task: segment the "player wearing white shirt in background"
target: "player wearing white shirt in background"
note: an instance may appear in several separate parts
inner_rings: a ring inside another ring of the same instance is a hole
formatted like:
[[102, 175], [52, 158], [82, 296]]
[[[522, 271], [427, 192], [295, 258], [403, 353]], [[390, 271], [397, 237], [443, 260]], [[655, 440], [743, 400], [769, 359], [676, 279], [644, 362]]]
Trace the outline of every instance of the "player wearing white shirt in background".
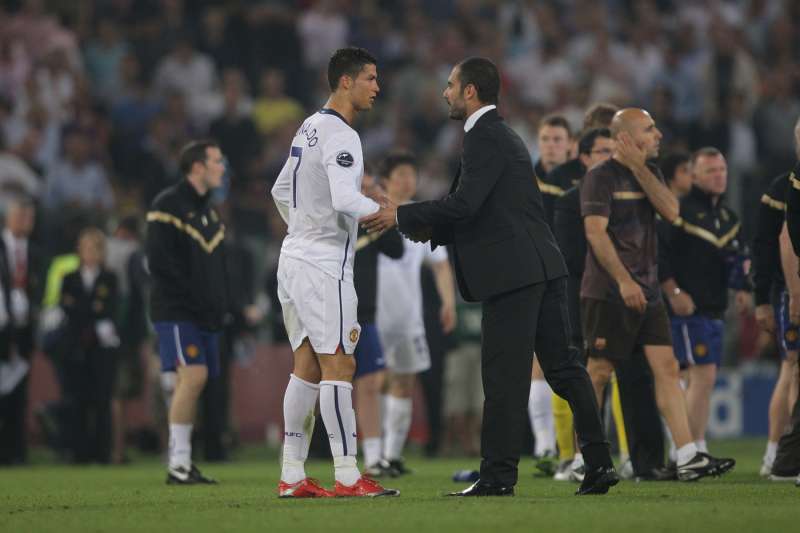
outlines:
[[[445, 248], [439, 247], [433, 250], [428, 242], [420, 243], [404, 238], [404, 254], [399, 260], [380, 255], [378, 262], [378, 303], [376, 320], [386, 360], [389, 383], [383, 422], [384, 434], [384, 458], [396, 475], [408, 473], [402, 459], [402, 453], [411, 423], [413, 390], [417, 374], [430, 368], [431, 364], [423, 317], [423, 304], [421, 284], [421, 269], [424, 262], [431, 267], [442, 304], [440, 315], [443, 331], [448, 334], [454, 329], [456, 321], [455, 308], [455, 291], [452, 271]], [[387, 156], [379, 170], [382, 183], [390, 200], [399, 205], [407, 203], [416, 195], [417, 175], [417, 160], [410, 154], [398, 153]]]
[[[370, 109], [379, 91], [375, 58], [361, 48], [346, 48], [336, 51], [329, 62], [328, 78], [332, 93], [323, 109], [306, 119], [295, 135], [286, 162], [272, 189], [272, 194], [281, 215], [288, 225], [288, 233], [282, 244], [278, 269], [278, 292], [288, 336], [294, 352], [294, 368], [285, 393], [283, 406], [285, 428], [281, 478], [278, 489], [279, 497], [313, 497], [398, 495], [398, 491], [385, 489], [371, 479], [361, 476], [356, 464], [356, 420], [352, 405], [352, 380], [355, 369], [354, 350], [360, 336], [360, 327], [357, 321], [357, 299], [353, 282], [353, 261], [358, 219], [379, 209], [379, 205], [359, 192], [364, 168], [360, 138], [350, 125], [358, 112]], [[318, 396], [322, 416], [330, 442], [336, 478], [334, 491], [328, 491], [306, 475], [304, 467], [313, 430], [314, 411]]]

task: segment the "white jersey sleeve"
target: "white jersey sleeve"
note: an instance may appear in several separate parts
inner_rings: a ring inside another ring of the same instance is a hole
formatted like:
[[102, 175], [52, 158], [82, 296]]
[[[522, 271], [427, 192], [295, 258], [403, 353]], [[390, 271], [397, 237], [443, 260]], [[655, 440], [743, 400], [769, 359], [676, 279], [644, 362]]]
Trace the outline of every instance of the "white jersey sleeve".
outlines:
[[432, 250], [430, 243], [426, 243], [425, 247], [424, 262], [427, 264], [433, 264], [443, 262], [448, 260], [448, 254], [446, 248], [442, 246], [438, 246], [435, 250]]
[[289, 223], [289, 212], [292, 186], [291, 179], [290, 159], [287, 159], [272, 188], [271, 193], [277, 208], [280, 215], [287, 224]]
[[323, 145], [322, 154], [322, 162], [327, 172], [333, 209], [340, 213], [348, 215], [356, 219], [376, 212], [380, 208], [377, 203], [360, 193], [360, 185], [363, 169], [363, 158], [360, 141], [357, 135], [352, 130], [341, 132], [333, 136]]

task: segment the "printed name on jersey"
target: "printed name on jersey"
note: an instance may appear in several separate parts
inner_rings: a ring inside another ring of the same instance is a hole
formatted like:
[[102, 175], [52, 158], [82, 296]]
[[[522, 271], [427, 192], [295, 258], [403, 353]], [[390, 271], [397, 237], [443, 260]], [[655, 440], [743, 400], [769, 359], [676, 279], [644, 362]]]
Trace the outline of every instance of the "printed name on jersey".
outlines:
[[342, 151], [337, 154], [336, 159], [337, 164], [343, 167], [347, 168], [351, 167], [354, 163], [354, 157], [347, 151]]
[[297, 130], [296, 137], [301, 135], [305, 137], [307, 141], [307, 145], [310, 147], [314, 147], [318, 142], [317, 130], [316, 128], [312, 128], [308, 122], [306, 122]]

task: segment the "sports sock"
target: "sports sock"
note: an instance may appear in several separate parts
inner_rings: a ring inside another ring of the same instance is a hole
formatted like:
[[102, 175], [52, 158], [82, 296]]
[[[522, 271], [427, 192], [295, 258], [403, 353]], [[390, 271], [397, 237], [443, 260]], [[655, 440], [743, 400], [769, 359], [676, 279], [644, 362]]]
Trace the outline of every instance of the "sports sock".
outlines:
[[662, 425], [667, 439], [669, 443], [669, 450], [668, 455], [669, 461], [677, 463], [677, 448], [671, 433], [668, 426], [662, 416]]
[[169, 424], [169, 468], [173, 468], [182, 467], [188, 470], [191, 466], [191, 436], [193, 424]]
[[676, 453], [678, 466], [684, 465], [693, 459], [698, 452], [697, 445], [693, 442], [691, 442], [679, 448], [678, 448]]
[[366, 438], [362, 440], [362, 447], [365, 466], [370, 467], [378, 463], [381, 458], [381, 449], [382, 445], [380, 437], [372, 437], [370, 438]]
[[709, 453], [708, 450], [707, 444], [705, 440], [706, 439], [703, 439], [695, 441], [695, 445], [696, 445], [699, 452], [705, 453]]
[[329, 439], [332, 455], [334, 460], [335, 480], [346, 486], [353, 486], [361, 476], [356, 464], [357, 443], [356, 436], [356, 422], [355, 413], [352, 406], [352, 384], [348, 382], [324, 380], [320, 384], [320, 409]]
[[315, 420], [314, 410], [319, 393], [319, 385], [311, 383], [291, 374], [284, 397], [283, 407], [284, 421], [284, 437], [281, 480], [290, 484], [299, 482], [305, 478], [304, 462], [307, 458]]
[[395, 460], [400, 458], [407, 438], [411, 422], [412, 410], [412, 398], [400, 398], [388, 395], [386, 405], [386, 429], [383, 455], [388, 460]]
[[552, 399], [552, 404], [555, 429], [560, 461], [569, 460], [573, 458], [575, 452], [573, 422], [573, 417], [571, 409], [568, 402], [554, 393]]
[[555, 451], [556, 444], [555, 433], [555, 427], [552, 403], [552, 398], [553, 392], [546, 380], [532, 380], [530, 389], [528, 411], [535, 439], [535, 456], [542, 456], [546, 451]]
[[629, 456], [629, 451], [625, 425], [618, 383], [615, 374], [612, 374], [611, 384], [612, 388], [611, 403], [612, 414], [617, 434], [620, 458], [625, 461]]
[[776, 442], [768, 441], [764, 457], [763, 459], [766, 464], [772, 465], [775, 459], [778, 447], [778, 443]]

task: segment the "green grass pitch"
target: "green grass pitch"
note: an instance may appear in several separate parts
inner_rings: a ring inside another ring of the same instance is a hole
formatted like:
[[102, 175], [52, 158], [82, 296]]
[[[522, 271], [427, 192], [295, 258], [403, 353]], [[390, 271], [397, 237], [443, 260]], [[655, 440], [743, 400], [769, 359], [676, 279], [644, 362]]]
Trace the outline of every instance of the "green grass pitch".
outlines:
[[[201, 465], [206, 473], [220, 479], [220, 486], [178, 487], [164, 485], [164, 469], [156, 460], [142, 461], [126, 467], [68, 467], [43, 464], [24, 468], [0, 469], [0, 533], [87, 533], [141, 531], [150, 533], [207, 532], [400, 532], [480, 531], [503, 533], [519, 531], [553, 533], [565, 531], [650, 533], [664, 531], [726, 533], [800, 531], [800, 490], [791, 483], [774, 483], [762, 480], [757, 475], [764, 443], [763, 439], [712, 443], [712, 451], [739, 459], [735, 471], [720, 479], [708, 479], [695, 483], [649, 483], [621, 482], [608, 496], [573, 497], [577, 485], [532, 477], [532, 459], [523, 459], [515, 498], [456, 499], [443, 497], [444, 492], [467, 486], [450, 481], [453, 471], [478, 465], [474, 459], [409, 460], [415, 474], [385, 483], [402, 491], [400, 498], [283, 501], [274, 497], [279, 470], [276, 457], [260, 450], [247, 450], [232, 464]], [[333, 482], [331, 462], [313, 461], [306, 470], [328, 486]]]

